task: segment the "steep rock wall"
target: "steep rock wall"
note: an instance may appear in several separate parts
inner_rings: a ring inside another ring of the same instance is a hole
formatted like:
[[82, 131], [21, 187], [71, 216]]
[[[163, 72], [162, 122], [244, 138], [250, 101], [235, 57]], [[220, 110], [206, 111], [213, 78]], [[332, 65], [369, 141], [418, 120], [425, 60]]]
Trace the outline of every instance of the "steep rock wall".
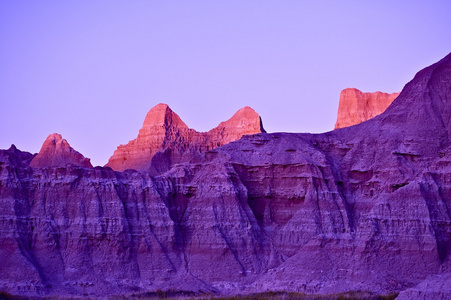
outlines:
[[384, 113], [361, 124], [322, 134], [295, 134], [281, 133], [252, 135], [193, 157], [188, 163], [174, 165], [166, 172], [155, 176], [137, 171], [115, 172], [108, 168], [85, 168], [74, 166], [37, 169], [28, 167], [26, 162], [31, 156], [13, 149], [0, 151], [0, 254], [5, 260], [0, 266], [0, 289], [19, 294], [106, 295], [172, 289], [229, 294], [271, 290], [297, 291], [311, 293], [332, 293], [353, 290], [364, 290], [380, 294], [412, 288], [409, 293], [416, 293], [415, 287], [431, 275], [449, 271], [451, 244], [451, 83], [451, 54], [441, 61], [419, 72]]
[[348, 88], [341, 91], [340, 95], [338, 112], [337, 113], [337, 119], [334, 130], [335, 129], [346, 127], [354, 125], [370, 119], [384, 112], [391, 103], [398, 97], [400, 93], [393, 93], [391, 94], [379, 92], [368, 93], [364, 93], [357, 89], [353, 88]]

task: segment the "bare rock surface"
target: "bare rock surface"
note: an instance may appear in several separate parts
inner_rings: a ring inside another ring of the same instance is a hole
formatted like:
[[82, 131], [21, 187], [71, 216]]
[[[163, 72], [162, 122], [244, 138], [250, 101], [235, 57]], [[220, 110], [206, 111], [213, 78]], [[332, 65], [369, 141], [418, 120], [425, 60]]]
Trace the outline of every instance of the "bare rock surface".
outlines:
[[399, 300], [424, 299], [425, 300], [442, 300], [451, 299], [451, 273], [441, 274], [433, 275], [429, 277], [416, 286], [401, 292], [396, 299]]
[[451, 54], [439, 62], [419, 72], [384, 113], [358, 125], [321, 134], [265, 133], [244, 136], [239, 140], [192, 157], [189, 162], [176, 164], [160, 175], [134, 171], [116, 172], [109, 168], [84, 168], [72, 165], [52, 168], [30, 168], [26, 163], [27, 154], [14, 149], [0, 151], [0, 289], [13, 294], [83, 296], [127, 295], [160, 290], [181, 290], [225, 295], [269, 291], [293, 291], [314, 294], [327, 294], [358, 290], [376, 294], [404, 291], [406, 296], [423, 297], [417, 290], [440, 291], [445, 296], [450, 286], [446, 273], [451, 265]]
[[123, 171], [127, 169], [133, 169], [141, 171], [148, 171], [154, 174], [158, 174], [168, 170], [172, 164], [185, 161], [197, 154], [226, 144], [239, 139], [244, 135], [259, 133], [264, 132], [260, 117], [251, 107], [245, 107], [241, 109], [231, 118], [227, 121], [221, 123], [215, 128], [207, 132], [198, 132], [190, 128], [165, 104], [158, 104], [149, 111], [140, 130], [137, 138], [124, 145], [120, 145], [111, 157], [106, 165], [117, 171]]
[[395, 93], [389, 94], [380, 92], [366, 93], [354, 88], [349, 88], [342, 90], [340, 94], [339, 105], [336, 124], [334, 129], [346, 127], [354, 125], [370, 119], [384, 112], [391, 103], [398, 97], [400, 93]]
[[43, 167], [63, 167], [67, 164], [71, 164], [87, 168], [92, 168], [92, 164], [91, 164], [89, 159], [84, 157], [83, 155], [72, 148], [66, 140], [62, 138], [60, 134], [55, 133], [49, 135], [44, 142], [39, 153], [31, 160], [30, 165], [32, 167], [42, 168]]

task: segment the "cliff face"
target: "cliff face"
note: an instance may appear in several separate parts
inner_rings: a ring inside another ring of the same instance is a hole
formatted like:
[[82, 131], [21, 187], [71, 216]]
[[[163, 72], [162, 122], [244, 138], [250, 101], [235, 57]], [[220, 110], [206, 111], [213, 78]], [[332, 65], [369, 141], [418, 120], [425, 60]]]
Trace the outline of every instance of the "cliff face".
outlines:
[[337, 116], [337, 120], [334, 129], [346, 127], [354, 125], [370, 119], [384, 112], [391, 103], [398, 97], [399, 93], [395, 93], [389, 94], [380, 92], [368, 93], [364, 93], [357, 89], [353, 88], [349, 88], [341, 91]]
[[[26, 164], [31, 155], [13, 149], [0, 151], [0, 252], [3, 262], [0, 266], [0, 289], [21, 294], [104, 295], [171, 289], [223, 293], [234, 293], [276, 290], [322, 293], [363, 290], [379, 293], [407, 290], [403, 295], [416, 295], [415, 284], [449, 284], [440, 279], [449, 278], [451, 242], [451, 54], [439, 62], [419, 72], [384, 113], [362, 124], [322, 134], [263, 133], [249, 136], [194, 157], [187, 163], [173, 165], [170, 170], [157, 176], [135, 171], [115, 172], [108, 168], [85, 168], [74, 166], [50, 168], [31, 168]], [[431, 281], [421, 282], [434, 273]]]
[[150, 172], [153, 174], [158, 174], [166, 171], [175, 163], [186, 161], [193, 156], [200, 153], [226, 144], [239, 139], [244, 135], [265, 132], [262, 125], [259, 115], [250, 107], [245, 107], [241, 109], [229, 120], [220, 124], [215, 128], [208, 132], [202, 133], [189, 128], [166, 104], [159, 104], [149, 111], [140, 130], [137, 138], [124, 145], [120, 145], [111, 157], [106, 165], [117, 171], [123, 171], [127, 169], [132, 169]]

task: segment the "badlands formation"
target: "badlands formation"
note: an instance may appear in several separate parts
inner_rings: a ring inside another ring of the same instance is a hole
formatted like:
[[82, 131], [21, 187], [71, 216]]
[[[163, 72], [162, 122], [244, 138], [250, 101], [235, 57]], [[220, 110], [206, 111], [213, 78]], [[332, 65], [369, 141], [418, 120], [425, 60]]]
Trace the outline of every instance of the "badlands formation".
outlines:
[[218, 147], [239, 139], [244, 135], [260, 133], [265, 132], [259, 115], [251, 107], [244, 107], [237, 112], [227, 121], [221, 123], [215, 128], [207, 132], [201, 133], [189, 128], [166, 104], [159, 104], [149, 111], [140, 130], [137, 138], [124, 145], [120, 145], [111, 157], [106, 165], [116, 171], [123, 171], [127, 169], [133, 169], [141, 171], [146, 171], [155, 174], [161, 173], [168, 170], [172, 164], [188, 160], [195, 155]]
[[39, 153], [30, 161], [30, 166], [35, 168], [48, 167], [64, 167], [68, 164], [87, 168], [91, 168], [93, 167], [89, 159], [84, 157], [83, 155], [72, 148], [66, 140], [62, 138], [61, 134], [53, 133], [55, 134], [50, 134], [44, 142]]
[[[322, 295], [351, 291], [366, 291], [369, 295], [399, 293], [399, 299], [450, 299], [451, 212], [451, 54], [437, 63], [419, 72], [385, 112], [363, 123], [321, 134], [264, 133], [260, 121], [250, 109], [245, 109], [244, 116], [221, 124], [215, 133], [197, 133], [191, 130], [165, 105], [159, 105], [150, 112], [136, 140], [118, 148], [108, 164], [112, 168], [83, 166], [67, 145], [58, 146], [59, 137], [49, 141], [49, 151], [41, 151], [36, 157], [13, 147], [0, 151], [0, 290], [12, 294], [31, 296], [57, 295], [102, 297], [112, 295], [129, 295], [155, 291], [184, 291], [194, 294], [231, 295], [270, 291], [297, 292]], [[63, 156], [70, 164], [61, 164]]]
[[336, 125], [335, 123], [335, 129], [351, 126], [370, 119], [384, 112], [391, 103], [398, 97], [399, 93], [395, 93], [389, 94], [380, 92], [368, 93], [364, 93], [357, 89], [353, 88], [348, 88], [341, 91], [340, 96]]

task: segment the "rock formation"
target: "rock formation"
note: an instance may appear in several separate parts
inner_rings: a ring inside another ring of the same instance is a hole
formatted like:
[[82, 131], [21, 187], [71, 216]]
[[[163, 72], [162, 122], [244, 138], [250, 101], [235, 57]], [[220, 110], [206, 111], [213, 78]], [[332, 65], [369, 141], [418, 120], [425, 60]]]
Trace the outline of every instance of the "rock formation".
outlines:
[[55, 133], [49, 135], [44, 142], [39, 153], [31, 160], [30, 166], [39, 168], [42, 167], [63, 167], [67, 164], [71, 164], [87, 168], [92, 168], [92, 166], [89, 159], [84, 157], [84, 156], [72, 148], [66, 140], [62, 138], [60, 134]]
[[127, 169], [133, 169], [143, 171], [149, 171], [153, 173], [160, 173], [168, 170], [172, 164], [186, 161], [194, 155], [226, 144], [239, 139], [244, 135], [265, 132], [262, 125], [259, 115], [250, 107], [245, 107], [241, 109], [231, 118], [228, 121], [220, 123], [216, 128], [204, 133], [198, 132], [190, 128], [165, 104], [158, 104], [149, 111], [140, 130], [137, 138], [124, 145], [120, 145], [111, 157], [106, 165], [117, 171], [123, 171]]
[[399, 93], [395, 93], [389, 94], [380, 92], [368, 93], [364, 93], [357, 89], [353, 88], [348, 88], [341, 91], [337, 116], [337, 120], [334, 129], [346, 127], [354, 125], [370, 119], [384, 112], [391, 103], [398, 97]]
[[430, 300], [443, 299], [451, 299], [451, 273], [445, 273], [443, 274], [431, 275], [419, 284], [417, 286], [413, 287], [401, 292], [396, 299], [399, 300], [424, 299]]
[[82, 296], [129, 295], [161, 290], [186, 291], [193, 293], [231, 294], [267, 291], [288, 291], [322, 294], [361, 290], [374, 295], [405, 291], [403, 296], [424, 295], [417, 291], [426, 285], [431, 294], [442, 291], [441, 295], [448, 295], [451, 251], [451, 60], [450, 54], [439, 62], [419, 72], [384, 113], [358, 125], [321, 134], [265, 133], [245, 136], [239, 140], [192, 157], [188, 162], [173, 165], [167, 172], [153, 177], [150, 173], [133, 171], [115, 172], [109, 168], [84, 168], [72, 165], [55, 168], [30, 168], [27, 164], [30, 155], [13, 149], [0, 151], [0, 289], [12, 294]]

